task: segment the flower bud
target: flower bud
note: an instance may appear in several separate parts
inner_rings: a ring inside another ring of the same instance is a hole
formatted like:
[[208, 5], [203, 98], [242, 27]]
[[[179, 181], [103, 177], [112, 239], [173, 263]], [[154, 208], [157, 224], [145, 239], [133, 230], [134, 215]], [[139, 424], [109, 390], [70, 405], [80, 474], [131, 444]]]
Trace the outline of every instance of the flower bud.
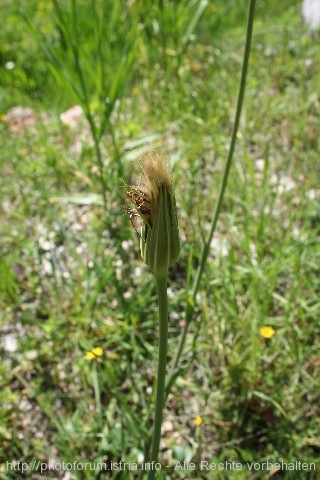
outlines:
[[173, 265], [178, 259], [180, 252], [180, 245], [175, 198], [173, 190], [171, 174], [170, 170], [163, 156], [158, 153], [144, 154], [141, 160], [141, 169], [143, 177], [143, 181], [141, 186], [131, 188], [128, 194], [142, 220], [141, 235], [140, 245], [142, 258], [155, 274], [166, 273], [169, 267]]

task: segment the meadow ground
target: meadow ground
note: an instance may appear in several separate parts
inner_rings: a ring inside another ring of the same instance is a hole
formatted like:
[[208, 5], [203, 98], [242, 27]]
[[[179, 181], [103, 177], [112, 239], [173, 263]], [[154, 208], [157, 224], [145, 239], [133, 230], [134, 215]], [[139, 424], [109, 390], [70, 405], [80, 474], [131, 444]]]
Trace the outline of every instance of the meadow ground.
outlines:
[[[139, 154], [149, 148], [159, 148], [170, 158], [175, 186], [182, 250], [178, 264], [170, 270], [169, 360], [173, 360], [185, 319], [188, 295], [199, 262], [200, 252], [209, 227], [229, 147], [236, 104], [245, 35], [246, 3], [237, 1], [91, 2], [47, 2], [10, 0], [1, 4], [4, 21], [0, 34], [1, 241], [0, 262], [1, 351], [0, 432], [0, 479], [17, 479], [23, 475], [34, 480], [46, 478], [81, 479], [139, 479], [141, 474], [121, 469], [105, 472], [84, 470], [84, 462], [142, 462], [148, 441], [154, 405], [153, 388], [158, 336], [156, 292], [150, 271], [140, 260], [139, 238], [125, 212], [127, 186], [139, 182]], [[246, 95], [232, 168], [222, 210], [197, 298], [195, 313], [166, 405], [160, 461], [172, 469], [161, 469], [158, 479], [319, 479], [319, 417], [320, 250], [319, 243], [320, 198], [319, 179], [320, 47], [318, 35], [310, 35], [300, 19], [300, 2], [271, 0], [257, 5]], [[62, 462], [78, 464], [70, 472], [58, 467]], [[210, 471], [201, 461], [217, 467]]]

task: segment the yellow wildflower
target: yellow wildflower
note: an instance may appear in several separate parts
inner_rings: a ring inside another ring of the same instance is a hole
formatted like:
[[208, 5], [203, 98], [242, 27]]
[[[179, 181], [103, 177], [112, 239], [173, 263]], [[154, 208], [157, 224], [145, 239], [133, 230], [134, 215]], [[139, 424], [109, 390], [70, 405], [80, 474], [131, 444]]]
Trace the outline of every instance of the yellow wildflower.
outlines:
[[203, 418], [202, 417], [198, 415], [198, 417], [197, 415], [194, 421], [195, 426], [197, 427], [201, 426], [203, 422]]
[[268, 326], [264, 326], [260, 328], [260, 332], [259, 330], [261, 336], [266, 339], [270, 339], [276, 332], [275, 331], [272, 327]]
[[102, 348], [100, 347], [96, 347], [89, 351], [85, 354], [85, 359], [87, 360], [91, 360], [95, 358], [100, 357], [102, 356], [104, 352]]

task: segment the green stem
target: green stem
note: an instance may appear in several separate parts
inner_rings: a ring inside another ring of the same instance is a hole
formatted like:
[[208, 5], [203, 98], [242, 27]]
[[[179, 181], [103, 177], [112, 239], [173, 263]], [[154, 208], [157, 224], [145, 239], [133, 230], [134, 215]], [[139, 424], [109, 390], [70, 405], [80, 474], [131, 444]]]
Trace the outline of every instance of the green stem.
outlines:
[[245, 92], [246, 83], [253, 28], [254, 13], [256, 0], [249, 0], [248, 13], [246, 32], [246, 39], [242, 67], [241, 77], [238, 96], [237, 106], [233, 128], [228, 156], [221, 184], [214, 214], [211, 223], [209, 232], [206, 240], [203, 245], [200, 257], [200, 260], [191, 292], [188, 301], [186, 312], [186, 324], [182, 333], [177, 351], [172, 367], [172, 371], [169, 377], [167, 385], [171, 385], [171, 378], [174, 374], [179, 362], [184, 346], [188, 328], [193, 318], [195, 307], [197, 294], [199, 290], [200, 284], [210, 250], [210, 247], [220, 213], [229, 175], [232, 163], [239, 125]]
[[[165, 402], [165, 381], [167, 362], [167, 350], [168, 328], [168, 308], [167, 285], [167, 272], [159, 274], [155, 274], [155, 278], [158, 298], [159, 316], [159, 350], [157, 376], [156, 399], [154, 424], [151, 451], [151, 456], [150, 461], [157, 463], [159, 451], [161, 435], [161, 429], [163, 414], [163, 410]], [[148, 480], [153, 480], [156, 470], [150, 470], [148, 473]]]
[[102, 417], [102, 412], [101, 397], [99, 381], [96, 363], [95, 360], [92, 365], [92, 378], [95, 397], [96, 407], [101, 428], [102, 428], [103, 424]]
[[101, 187], [101, 194], [103, 198], [104, 208], [106, 212], [108, 208], [106, 197], [106, 193], [104, 169], [100, 146], [100, 140], [101, 136], [98, 138], [96, 123], [90, 110], [90, 103], [88, 90], [87, 86], [81, 65], [77, 29], [77, 22], [76, 13], [77, 15], [76, 1], [72, 0], [71, 3], [72, 31], [72, 37], [71, 46], [73, 54], [76, 72], [79, 79], [82, 93], [84, 113], [89, 123], [91, 133], [94, 143], [96, 158], [99, 170], [99, 179]]
[[102, 157], [101, 153], [100, 144], [96, 136], [96, 133], [92, 126], [93, 126], [93, 121], [90, 115], [90, 124], [92, 135], [94, 141], [94, 145], [99, 172], [99, 178], [101, 189], [101, 194], [103, 198], [103, 203], [105, 211], [105, 214], [108, 210], [108, 208], [106, 196], [106, 188], [104, 166]]

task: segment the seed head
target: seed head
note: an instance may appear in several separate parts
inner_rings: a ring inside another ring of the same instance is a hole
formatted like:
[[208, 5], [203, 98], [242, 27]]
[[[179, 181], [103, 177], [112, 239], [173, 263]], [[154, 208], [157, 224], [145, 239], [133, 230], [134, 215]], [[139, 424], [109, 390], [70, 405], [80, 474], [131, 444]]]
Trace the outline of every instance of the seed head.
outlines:
[[145, 153], [141, 159], [142, 185], [133, 187], [128, 191], [128, 196], [135, 207], [142, 220], [140, 248], [142, 256], [146, 264], [150, 266], [154, 273], [166, 273], [169, 267], [177, 261], [180, 251], [180, 244], [175, 199], [172, 182], [172, 178], [170, 169], [164, 157], [159, 152]]

